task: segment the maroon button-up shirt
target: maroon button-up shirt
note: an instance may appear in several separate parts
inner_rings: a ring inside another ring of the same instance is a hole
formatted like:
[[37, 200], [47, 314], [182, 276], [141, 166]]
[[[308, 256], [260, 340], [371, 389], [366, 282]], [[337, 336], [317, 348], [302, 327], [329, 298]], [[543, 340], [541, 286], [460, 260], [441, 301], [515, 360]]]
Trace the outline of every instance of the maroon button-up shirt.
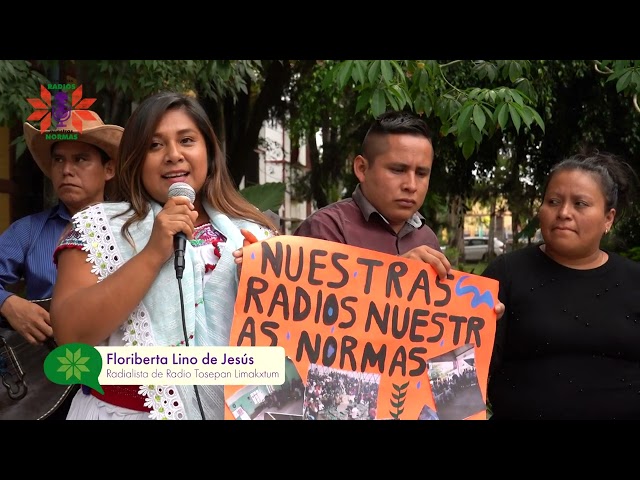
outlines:
[[397, 234], [383, 217], [363, 195], [358, 184], [350, 198], [339, 201], [319, 209], [302, 222], [295, 231], [294, 235], [317, 238], [369, 249], [384, 253], [395, 255], [401, 255], [419, 246], [426, 245], [439, 251], [440, 247], [436, 234], [425, 223], [424, 217], [417, 212], [405, 224]]

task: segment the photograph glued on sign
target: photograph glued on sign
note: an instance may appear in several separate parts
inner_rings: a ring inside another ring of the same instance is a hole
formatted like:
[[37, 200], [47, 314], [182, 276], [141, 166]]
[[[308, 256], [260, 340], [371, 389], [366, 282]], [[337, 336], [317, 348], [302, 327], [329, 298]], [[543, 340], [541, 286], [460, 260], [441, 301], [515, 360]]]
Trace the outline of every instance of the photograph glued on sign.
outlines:
[[468, 344], [443, 355], [431, 359], [428, 365], [430, 384], [436, 408], [435, 414], [439, 420], [462, 420], [476, 413], [486, 414], [486, 405], [482, 396], [475, 367], [475, 358], [473, 345]]
[[[415, 420], [422, 418], [486, 420], [486, 388], [496, 326], [495, 305], [498, 301], [498, 281], [453, 269], [443, 281], [430, 264], [361, 248], [307, 237], [282, 235], [249, 245], [243, 249], [243, 263], [230, 336], [230, 346], [282, 346], [299, 373], [304, 396], [300, 414], [304, 419], [382, 419]], [[240, 405], [230, 400], [240, 397], [241, 386], [225, 385], [226, 419], [239, 418], [233, 412], [240, 406], [247, 412], [260, 401], [259, 395], [253, 395], [253, 405]], [[451, 390], [443, 396], [439, 389], [445, 384]]]
[[226, 404], [231, 410], [235, 419], [244, 420], [301, 420], [303, 416], [303, 408], [304, 386], [299, 373], [291, 359], [287, 357], [285, 361], [285, 382], [281, 385], [253, 385], [243, 386], [232, 396], [226, 399]]
[[319, 365], [311, 364], [307, 376], [303, 416], [305, 420], [376, 420], [376, 409], [380, 379], [380, 375], [366, 372], [356, 372], [349, 370], [340, 370]]

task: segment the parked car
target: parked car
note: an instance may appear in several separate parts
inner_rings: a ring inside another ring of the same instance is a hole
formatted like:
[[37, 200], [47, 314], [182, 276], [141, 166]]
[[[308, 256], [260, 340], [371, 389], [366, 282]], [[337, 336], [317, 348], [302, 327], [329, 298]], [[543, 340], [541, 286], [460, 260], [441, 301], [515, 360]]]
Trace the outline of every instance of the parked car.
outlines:
[[[471, 261], [475, 262], [487, 260], [488, 255], [488, 237], [464, 237], [464, 251], [465, 261]], [[502, 255], [505, 251], [505, 245], [501, 240], [494, 238], [494, 251], [496, 256]]]
[[[488, 244], [488, 237], [479, 237], [476, 236], [472, 237], [464, 237], [464, 245], [465, 261], [477, 262], [487, 260]], [[494, 251], [496, 256], [506, 253], [506, 247], [505, 243], [498, 239], [494, 238]], [[447, 245], [441, 245], [440, 248], [443, 253], [446, 253]]]

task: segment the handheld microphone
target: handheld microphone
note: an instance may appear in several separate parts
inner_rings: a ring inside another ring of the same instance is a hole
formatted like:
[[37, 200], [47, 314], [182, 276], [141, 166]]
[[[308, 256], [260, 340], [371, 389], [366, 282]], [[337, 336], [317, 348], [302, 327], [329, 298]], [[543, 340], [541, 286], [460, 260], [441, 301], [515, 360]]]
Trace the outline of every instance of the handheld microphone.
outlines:
[[[185, 257], [184, 259], [187, 238], [183, 232], [178, 232], [174, 237], [174, 265], [177, 279], [182, 279], [183, 273], [185, 266]], [[182, 182], [178, 182], [170, 185], [168, 192], [168, 198], [178, 197], [180, 196], [188, 198], [192, 204], [193, 203], [196, 195], [194, 189], [189, 184]]]
[[[181, 280], [185, 266], [185, 251], [187, 239], [183, 232], [178, 232], [174, 237], [174, 265], [179, 288], [182, 322], [185, 346], [189, 347], [189, 339], [187, 333], [184, 304]], [[178, 197], [180, 196], [188, 198], [193, 204], [196, 196], [195, 190], [188, 184], [183, 182], [177, 182], [170, 186], [168, 192], [168, 198]], [[202, 405], [197, 385], [193, 385], [198, 405], [202, 419], [206, 419]]]

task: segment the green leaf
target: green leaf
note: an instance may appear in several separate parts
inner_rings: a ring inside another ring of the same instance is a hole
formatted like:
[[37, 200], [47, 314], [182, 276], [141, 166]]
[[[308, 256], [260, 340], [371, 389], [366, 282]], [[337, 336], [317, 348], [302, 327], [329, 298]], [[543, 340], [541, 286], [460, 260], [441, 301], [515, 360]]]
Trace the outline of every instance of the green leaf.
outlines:
[[517, 132], [519, 132], [519, 130], [521, 123], [521, 119], [519, 114], [515, 107], [511, 104], [509, 104], [509, 111], [513, 122]]
[[277, 213], [284, 202], [285, 184], [282, 182], [269, 182], [261, 185], [253, 185], [240, 190], [240, 192], [246, 199], [260, 210], [263, 211], [270, 210], [275, 213]]
[[420, 75], [418, 83], [419, 89], [422, 91], [426, 88], [429, 83], [430, 77], [426, 70], [422, 69], [420, 71]]
[[413, 102], [412, 97], [406, 90], [402, 89], [398, 86], [395, 86], [399, 89], [400, 93], [400, 100], [401, 108], [404, 108], [405, 105], [409, 106], [412, 109], [414, 109], [414, 105]]
[[385, 90], [385, 95], [387, 99], [391, 105], [394, 110], [400, 110], [398, 100], [393, 94], [393, 93], [388, 90]]
[[536, 95], [536, 94], [529, 80], [524, 78], [521, 78], [517, 83], [516, 89], [521, 92], [527, 97], [535, 99]]
[[482, 140], [482, 135], [480, 131], [475, 124], [471, 124], [470, 128], [470, 132], [473, 139], [477, 144], [480, 144]]
[[531, 127], [530, 126], [533, 120], [533, 116], [531, 112], [532, 109], [529, 107], [524, 107], [521, 112], [521, 115], [523, 120], [527, 127]]
[[509, 99], [506, 98], [507, 90], [503, 87], [496, 89], [497, 98], [504, 102], [505, 102]]
[[497, 74], [497, 70], [496, 66], [492, 64], [488, 64], [486, 68], [487, 68], [487, 73], [489, 81], [493, 83], [496, 78]]
[[514, 101], [519, 105], [524, 105], [524, 102], [522, 97], [517, 91], [517, 90], [512, 89], [510, 92], [511, 95]]
[[478, 77], [481, 81], [482, 80], [486, 77], [488, 72], [484, 64], [478, 68]]
[[498, 116], [498, 122], [502, 130], [503, 128], [503, 131], [506, 127], [508, 120], [509, 111], [508, 106], [506, 103], [502, 103], [498, 108], [499, 111]]
[[396, 70], [401, 78], [404, 78], [406, 75], [401, 65], [396, 61], [391, 61], [390, 63]]
[[353, 61], [347, 60], [341, 64], [338, 76], [338, 84], [340, 89], [344, 88], [351, 74], [352, 69], [353, 65]]
[[393, 69], [389, 61], [380, 61], [382, 76], [386, 83], [389, 84], [393, 78]]
[[485, 115], [489, 124], [490, 125], [484, 125], [488, 128], [487, 129], [491, 128], [495, 128], [495, 122], [496, 124], [494, 112], [487, 106], [485, 105], [481, 105], [482, 110], [485, 112]]
[[352, 77], [355, 82], [359, 84], [363, 84], [365, 82], [366, 74], [365, 66], [363, 61], [354, 61], [354, 67], [352, 73]]
[[380, 65], [381, 60], [375, 60], [371, 65], [369, 68], [368, 75], [369, 83], [373, 85], [379, 83]]
[[534, 110], [531, 111], [533, 117], [536, 122], [541, 128], [543, 131], [544, 132], [545, 131], [545, 127], [544, 122], [539, 114]]
[[473, 88], [468, 94], [469, 98], [474, 99], [478, 97], [478, 95], [482, 90], [479, 88]]
[[522, 69], [518, 62], [511, 62], [509, 68], [509, 78], [511, 82], [515, 82], [522, 72]]
[[627, 71], [626, 73], [622, 75], [616, 84], [616, 89], [618, 93], [626, 89], [628, 86], [631, 80], [631, 71]]
[[474, 105], [469, 105], [464, 107], [460, 114], [456, 123], [458, 131], [463, 131], [467, 128], [472, 114], [474, 110]]
[[423, 100], [424, 96], [417, 96], [414, 102], [414, 108], [416, 113], [420, 114], [424, 112]]
[[475, 149], [476, 145], [475, 141], [471, 138], [470, 137], [467, 141], [466, 140], [462, 146], [463, 157], [464, 155], [465, 159], [467, 159], [472, 155]]
[[383, 90], [378, 89], [374, 92], [371, 104], [372, 113], [374, 117], [376, 117], [381, 114], [385, 112], [386, 108], [385, 94]]
[[427, 95], [423, 95], [422, 98], [422, 109], [427, 117], [431, 116], [431, 115], [433, 108], [430, 99]]
[[473, 120], [479, 131], [482, 131], [485, 125], [486, 121], [486, 117], [484, 112], [480, 106], [476, 104], [473, 109]]

